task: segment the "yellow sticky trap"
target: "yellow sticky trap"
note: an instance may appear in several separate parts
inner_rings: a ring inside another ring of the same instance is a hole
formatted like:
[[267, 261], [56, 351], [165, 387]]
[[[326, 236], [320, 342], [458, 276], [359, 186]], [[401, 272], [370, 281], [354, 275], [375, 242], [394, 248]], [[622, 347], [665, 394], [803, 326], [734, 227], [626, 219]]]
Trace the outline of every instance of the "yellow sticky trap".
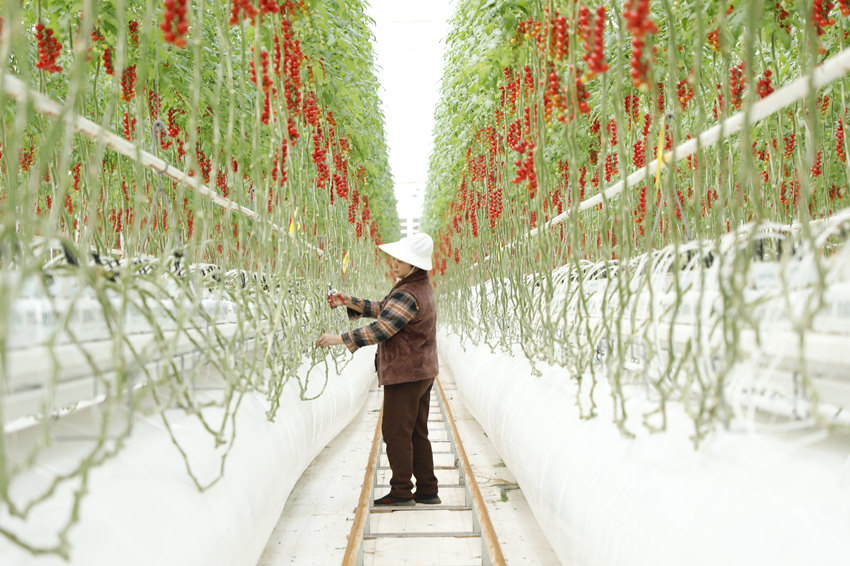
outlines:
[[347, 269], [349, 259], [349, 255], [347, 251], [344, 254], [342, 262], [342, 272], [344, 275]]
[[295, 225], [293, 220], [291, 218], [289, 225], [289, 231], [290, 235], [294, 234], [295, 229]]

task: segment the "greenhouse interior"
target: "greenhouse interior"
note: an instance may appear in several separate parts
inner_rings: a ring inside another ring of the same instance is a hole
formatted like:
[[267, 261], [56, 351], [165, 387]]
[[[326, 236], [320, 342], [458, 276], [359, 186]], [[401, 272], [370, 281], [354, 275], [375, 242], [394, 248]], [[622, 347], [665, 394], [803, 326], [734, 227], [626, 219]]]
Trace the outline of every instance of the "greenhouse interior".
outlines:
[[589, 566], [850, 565], [850, 145], [850, 0], [432, 0], [4, 0], [0, 5], [0, 519], [0, 566], [552, 565]]

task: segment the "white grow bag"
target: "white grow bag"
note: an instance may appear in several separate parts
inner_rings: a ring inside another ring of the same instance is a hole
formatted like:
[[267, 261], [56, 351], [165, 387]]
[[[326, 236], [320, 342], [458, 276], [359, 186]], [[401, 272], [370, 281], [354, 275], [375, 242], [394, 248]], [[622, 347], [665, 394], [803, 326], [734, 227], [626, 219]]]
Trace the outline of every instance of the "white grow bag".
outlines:
[[[539, 366], [544, 374], [536, 378], [521, 351], [493, 354], [487, 345], [462, 344], [457, 336], [441, 330], [438, 342], [441, 356], [454, 375], [464, 403], [475, 416], [518, 481], [538, 521], [562, 562], [571, 566], [694, 565], [844, 565], [850, 563], [850, 462], [847, 438], [819, 432], [815, 435], [717, 431], [695, 451], [690, 438], [692, 423], [672, 403], [668, 407], [668, 432], [652, 435], [636, 426], [629, 426], [638, 438], [625, 438], [611, 421], [611, 400], [603, 382], [597, 388], [598, 417], [582, 421], [575, 399], [575, 383], [563, 368]], [[631, 412], [640, 414], [642, 389], [632, 396]]]
[[[298, 478], [320, 450], [346, 426], [362, 407], [374, 377], [374, 347], [359, 350], [339, 376], [331, 366], [327, 387], [322, 395], [313, 401], [301, 401], [297, 381], [291, 378], [283, 390], [275, 423], [267, 421], [265, 400], [258, 394], [246, 394], [236, 415], [236, 442], [226, 462], [224, 478], [203, 494], [196, 488], [187, 473], [183, 461], [157, 415], [138, 418], [125, 447], [115, 457], [90, 472], [89, 493], [82, 501], [80, 522], [70, 530], [71, 562], [52, 556], [33, 556], [0, 536], [0, 565], [5, 566], [31, 565], [130, 566], [255, 565]], [[16, 529], [27, 541], [42, 539], [47, 545], [55, 542], [54, 522], [67, 517], [69, 497], [59, 496], [44, 504], [25, 526]], [[210, 436], [197, 425], [197, 420], [181, 416], [179, 410], [168, 415], [183, 447], [209, 446]], [[195, 474], [202, 482], [217, 475], [219, 457], [201, 451], [190, 456]], [[37, 477], [40, 466], [50, 470], [52, 457], [58, 462], [68, 455], [74, 456], [74, 442], [64, 442], [48, 452], [49, 458], [31, 473]], [[316, 394], [324, 381], [324, 368], [314, 368], [307, 394]], [[73, 415], [62, 418], [73, 429]]]

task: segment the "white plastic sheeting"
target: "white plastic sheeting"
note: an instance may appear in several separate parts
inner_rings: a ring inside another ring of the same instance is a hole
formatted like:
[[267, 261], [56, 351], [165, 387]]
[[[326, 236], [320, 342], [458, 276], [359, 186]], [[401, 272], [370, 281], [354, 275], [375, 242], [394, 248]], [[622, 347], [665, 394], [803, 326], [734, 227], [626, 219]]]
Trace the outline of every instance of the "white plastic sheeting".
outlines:
[[[372, 347], [359, 350], [339, 375], [331, 365], [327, 387], [322, 395], [313, 401], [301, 401], [298, 381], [291, 379], [284, 388], [275, 422], [267, 421], [265, 400], [257, 394], [247, 394], [236, 414], [236, 441], [226, 463], [224, 478], [203, 494], [193, 484], [158, 415], [137, 417], [127, 445], [115, 458], [92, 470], [89, 485], [90, 492], [82, 501], [80, 522], [70, 530], [71, 559], [68, 563], [54, 556], [33, 556], [0, 537], [0, 563], [4, 566], [31, 565], [139, 566], [256, 565], [294, 483], [321, 449], [344, 428], [362, 407], [374, 377]], [[182, 446], [187, 447], [193, 471], [202, 483], [216, 476], [220, 463], [219, 454], [210, 448], [210, 435], [193, 419], [173, 410], [168, 416]], [[37, 540], [43, 531], [45, 544], [55, 542], [55, 517], [67, 517], [70, 498], [66, 492], [43, 504], [27, 522], [15, 529], [27, 540]], [[69, 439], [46, 451], [38, 466], [11, 488], [24, 498], [27, 484], [37, 485], [42, 472], [54, 470], [75, 457], [80, 445]], [[312, 371], [305, 396], [317, 394], [324, 383], [324, 368], [319, 366]], [[63, 417], [62, 424], [72, 433], [77, 418], [81, 429], [90, 428], [85, 412]], [[211, 406], [204, 415], [212, 420], [222, 410]], [[5, 525], [15, 521], [8, 517], [2, 517]]]
[[628, 423], [636, 438], [624, 437], [613, 423], [610, 397], [602, 378], [595, 395], [599, 416], [583, 421], [576, 403], [576, 383], [562, 368], [539, 365], [543, 375], [536, 378], [519, 348], [512, 355], [461, 342], [457, 336], [441, 330], [438, 341], [441, 355], [453, 372], [463, 401], [481, 424], [517, 480], [562, 563], [573, 566], [690, 565], [753, 565], [848, 564], [850, 551], [850, 444], [847, 437], [823, 432], [762, 433], [734, 429], [717, 431], [696, 450], [689, 437], [694, 427], [675, 403], [668, 404], [668, 432], [651, 434], [639, 424], [642, 413], [654, 408], [639, 384], [628, 394], [627, 409], [636, 421]]

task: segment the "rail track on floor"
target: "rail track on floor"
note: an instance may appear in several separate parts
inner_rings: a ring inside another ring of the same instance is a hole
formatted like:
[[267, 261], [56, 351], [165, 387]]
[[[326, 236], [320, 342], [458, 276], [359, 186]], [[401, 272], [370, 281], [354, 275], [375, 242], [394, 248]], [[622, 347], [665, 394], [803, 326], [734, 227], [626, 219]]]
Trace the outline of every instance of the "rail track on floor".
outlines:
[[505, 563], [495, 532], [463, 446], [439, 378], [432, 389], [428, 425], [434, 456], [435, 471], [439, 481], [439, 493], [442, 503], [435, 505], [420, 504], [398, 507], [374, 507], [373, 500], [388, 491], [391, 474], [381, 434], [382, 412], [378, 420], [369, 457], [369, 461], [343, 561], [343, 566], [359, 566], [449, 564], [455, 566], [477, 565], [498, 566]]

